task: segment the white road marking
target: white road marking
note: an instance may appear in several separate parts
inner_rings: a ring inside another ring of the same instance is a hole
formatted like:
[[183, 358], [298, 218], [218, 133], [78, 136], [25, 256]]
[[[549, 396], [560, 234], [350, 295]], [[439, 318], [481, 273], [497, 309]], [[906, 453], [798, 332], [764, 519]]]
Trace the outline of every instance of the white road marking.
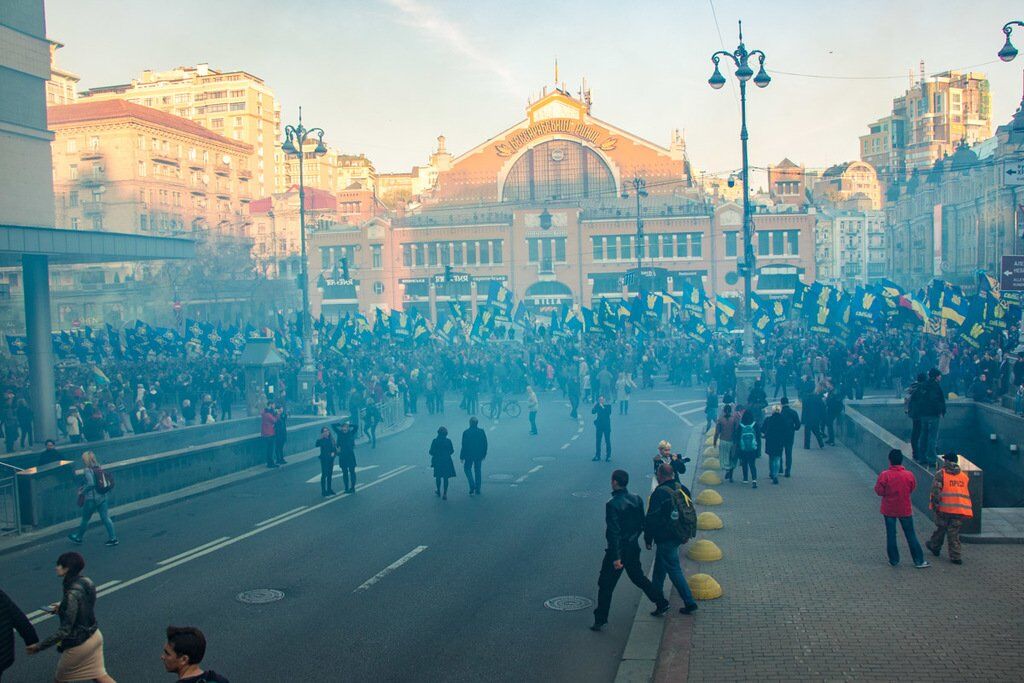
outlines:
[[[266, 531], [279, 525], [349, 497], [350, 494], [333, 497], [299, 511], [288, 517], [282, 518], [251, 530], [212, 546], [186, 556], [113, 586], [106, 590], [106, 595], [113, 593], [159, 575], [174, 568], [232, 545]], [[374, 481], [357, 486], [358, 490], [368, 488], [415, 468], [415, 466], [402, 466], [386, 477], [383, 475]], [[46, 613], [32, 619], [31, 623], [36, 624], [51, 618], [56, 615]]]
[[[515, 484], [522, 483], [529, 475], [538, 471], [543, 468], [543, 465], [537, 465], [531, 469], [526, 473], [515, 480]], [[567, 443], [563, 448], [563, 449], [569, 445]]]
[[671, 404], [668, 406], [670, 409], [674, 409], [680, 406], [690, 405], [702, 403], [706, 401], [700, 400], [692, 400], [690, 401], [685, 401], [677, 403]]
[[[358, 473], [380, 467], [377, 465], [372, 465], [370, 466], [360, 466], [355, 468], [356, 473]], [[309, 484], [315, 483], [319, 483], [320, 479], [320, 475], [316, 475], [305, 482]], [[334, 476], [342, 474], [341, 468], [337, 465], [335, 465], [333, 471]]]
[[492, 425], [490, 428], [490, 431], [494, 431], [496, 429], [496, 425]]
[[156, 564], [161, 565], [170, 563], [187, 556], [205, 549], [229, 539], [230, 537], [225, 536], [210, 542], [198, 546], [174, 556], [161, 561]]
[[679, 415], [688, 415], [703, 412], [705, 408], [700, 407], [680, 412]]
[[306, 508], [307, 506], [303, 505], [288, 511], [264, 520], [256, 523], [255, 527], [260, 527], [267, 524], [278, 520], [279, 519], [289, 516]]
[[406, 468], [411, 466], [403, 465], [378, 475], [377, 478], [380, 479], [386, 477]]
[[663, 401], [658, 402], [667, 410], [676, 416], [688, 426], [692, 427], [694, 423], [682, 414], [675, 412], [670, 405]]
[[567, 443], [561, 446], [561, 450], [565, 450], [570, 447], [570, 443]]
[[96, 587], [97, 597], [102, 597], [111, 591], [106, 589], [110, 589], [122, 582], [119, 580], [114, 580], [103, 584], [100, 586]]
[[428, 548], [428, 546], [422, 545], [415, 548], [401, 558], [389, 565], [369, 579], [353, 591], [355, 593], [369, 589], [385, 577], [405, 564]]
[[576, 440], [580, 437], [580, 433], [577, 433], [570, 438], [571, 441], [575, 441]]

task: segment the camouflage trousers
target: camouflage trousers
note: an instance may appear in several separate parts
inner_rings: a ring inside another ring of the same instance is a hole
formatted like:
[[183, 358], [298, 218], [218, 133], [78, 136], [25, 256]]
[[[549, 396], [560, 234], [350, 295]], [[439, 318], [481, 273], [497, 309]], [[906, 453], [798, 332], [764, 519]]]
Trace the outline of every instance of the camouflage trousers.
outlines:
[[961, 559], [961, 550], [960, 531], [964, 518], [960, 515], [939, 512], [935, 512], [935, 520], [936, 528], [927, 544], [928, 548], [934, 552], [941, 550], [944, 539], [948, 536], [948, 551], [950, 560], [956, 560]]

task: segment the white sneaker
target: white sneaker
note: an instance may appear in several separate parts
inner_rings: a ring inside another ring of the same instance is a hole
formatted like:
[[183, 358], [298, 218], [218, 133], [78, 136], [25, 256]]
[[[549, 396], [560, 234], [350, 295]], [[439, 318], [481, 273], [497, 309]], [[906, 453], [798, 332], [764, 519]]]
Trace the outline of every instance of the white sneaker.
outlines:
[[915, 564], [915, 568], [926, 568], [931, 567], [930, 563], [928, 561], [924, 561], [920, 564]]

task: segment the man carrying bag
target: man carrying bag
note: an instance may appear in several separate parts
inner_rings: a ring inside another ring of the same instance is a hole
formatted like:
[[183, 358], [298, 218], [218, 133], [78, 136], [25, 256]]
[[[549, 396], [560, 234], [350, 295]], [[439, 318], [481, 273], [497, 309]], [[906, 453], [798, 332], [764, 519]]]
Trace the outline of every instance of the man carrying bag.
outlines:
[[660, 590], [667, 575], [684, 601], [684, 606], [680, 610], [681, 614], [692, 614], [698, 607], [681, 568], [679, 553], [680, 546], [696, 535], [696, 515], [689, 490], [675, 481], [675, 471], [671, 464], [663, 464], [658, 467], [656, 474], [659, 484], [651, 494], [645, 522], [644, 538], [647, 549], [651, 549], [653, 542], [656, 546], [656, 554], [651, 583]]

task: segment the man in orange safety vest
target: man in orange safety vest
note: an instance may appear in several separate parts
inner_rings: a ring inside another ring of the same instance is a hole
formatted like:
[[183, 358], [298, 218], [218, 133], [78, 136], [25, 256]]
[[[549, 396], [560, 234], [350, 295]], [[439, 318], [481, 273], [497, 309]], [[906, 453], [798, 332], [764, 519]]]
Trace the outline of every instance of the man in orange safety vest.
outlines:
[[958, 467], [959, 456], [949, 453], [942, 456], [944, 465], [935, 475], [930, 494], [930, 508], [934, 510], [936, 528], [926, 546], [937, 558], [940, 553], [944, 540], [948, 533], [948, 549], [950, 561], [955, 564], [962, 564], [960, 534], [962, 522], [973, 517], [973, 510], [968, 485], [968, 476]]

